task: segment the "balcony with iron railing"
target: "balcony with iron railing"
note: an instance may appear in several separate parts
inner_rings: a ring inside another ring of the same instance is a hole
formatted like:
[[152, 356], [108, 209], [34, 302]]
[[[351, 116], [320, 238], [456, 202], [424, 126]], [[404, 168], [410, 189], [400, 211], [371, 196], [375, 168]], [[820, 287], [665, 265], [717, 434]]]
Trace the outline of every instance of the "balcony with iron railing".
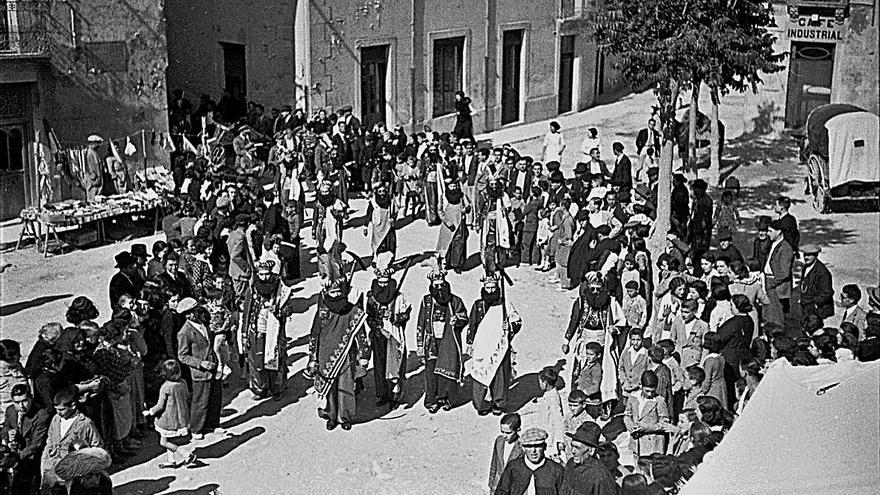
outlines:
[[11, 57], [44, 56], [49, 54], [50, 43], [49, 28], [49, 15], [51, 4], [50, 0], [0, 0], [0, 58]]
[[564, 20], [569, 19], [586, 19], [595, 15], [601, 3], [600, 0], [560, 0], [559, 18]]

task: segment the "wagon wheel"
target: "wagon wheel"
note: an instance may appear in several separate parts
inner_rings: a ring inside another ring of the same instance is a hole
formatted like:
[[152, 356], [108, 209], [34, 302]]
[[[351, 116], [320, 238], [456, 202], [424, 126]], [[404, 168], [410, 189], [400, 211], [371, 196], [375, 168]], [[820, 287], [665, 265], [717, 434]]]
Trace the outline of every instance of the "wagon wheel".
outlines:
[[813, 197], [813, 207], [821, 213], [828, 213], [830, 204], [829, 190], [826, 185], [826, 179], [823, 175], [822, 159], [812, 153], [808, 159], [809, 179], [810, 191]]

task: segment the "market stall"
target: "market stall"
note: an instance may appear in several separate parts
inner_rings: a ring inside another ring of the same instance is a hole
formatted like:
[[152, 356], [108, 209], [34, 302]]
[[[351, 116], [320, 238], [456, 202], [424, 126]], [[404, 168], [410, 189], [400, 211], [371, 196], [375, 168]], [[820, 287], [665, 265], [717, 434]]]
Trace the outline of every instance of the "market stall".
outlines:
[[142, 191], [104, 197], [98, 195], [92, 203], [71, 199], [45, 205], [39, 215], [39, 221], [43, 228], [44, 236], [42, 244], [44, 257], [48, 255], [48, 249], [51, 235], [57, 243], [61, 244], [57, 229], [70, 227], [81, 228], [89, 224], [94, 223], [93, 239], [86, 235], [81, 237], [83, 243], [95, 242], [102, 244], [106, 243], [105, 220], [124, 215], [133, 215], [146, 214], [150, 211], [154, 211], [153, 230], [159, 230], [163, 210], [166, 200], [152, 189]]

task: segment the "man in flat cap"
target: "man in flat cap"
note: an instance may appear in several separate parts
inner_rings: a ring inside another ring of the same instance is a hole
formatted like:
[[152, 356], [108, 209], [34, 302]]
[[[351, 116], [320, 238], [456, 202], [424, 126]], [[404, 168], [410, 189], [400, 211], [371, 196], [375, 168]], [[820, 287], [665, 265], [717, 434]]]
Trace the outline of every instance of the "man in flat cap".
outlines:
[[85, 155], [85, 168], [83, 172], [82, 183], [83, 188], [86, 194], [86, 200], [90, 202], [94, 200], [95, 196], [100, 195], [103, 187], [103, 181], [104, 161], [99, 156], [97, 150], [104, 142], [101, 136], [93, 134], [88, 137], [88, 146]]
[[596, 451], [599, 445], [601, 429], [596, 423], [589, 421], [583, 424], [573, 433], [566, 433], [571, 439], [571, 457], [566, 464], [562, 483], [558, 491], [559, 495], [615, 495], [618, 491], [618, 487], [612, 474], [596, 457]]
[[525, 431], [521, 437], [521, 442], [524, 452], [523, 456], [512, 459], [504, 469], [494, 495], [522, 495], [526, 494], [545, 495], [555, 495], [562, 493], [560, 489], [563, 481], [564, 469], [559, 464], [545, 456], [546, 444], [548, 433], [540, 428], [533, 427]]
[[834, 314], [834, 292], [831, 274], [825, 265], [818, 258], [821, 247], [814, 244], [807, 244], [800, 247], [804, 262], [803, 273], [799, 286], [801, 313], [802, 317], [812, 314], [823, 320]]

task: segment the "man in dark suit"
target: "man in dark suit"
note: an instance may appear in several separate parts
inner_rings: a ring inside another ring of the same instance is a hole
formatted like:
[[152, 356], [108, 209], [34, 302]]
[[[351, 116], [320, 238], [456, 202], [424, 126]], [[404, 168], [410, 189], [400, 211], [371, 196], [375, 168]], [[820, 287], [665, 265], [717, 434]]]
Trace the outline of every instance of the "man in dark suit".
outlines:
[[531, 194], [532, 176], [531, 165], [533, 160], [529, 157], [519, 157], [513, 169], [509, 172], [508, 179], [508, 196], [513, 197], [514, 190], [518, 187], [523, 191], [523, 198], [526, 202]]
[[128, 294], [135, 298], [139, 297], [140, 292], [137, 287], [137, 265], [135, 257], [128, 252], [121, 252], [115, 256], [116, 267], [119, 271], [112, 276], [109, 285], [109, 295], [111, 307], [115, 309], [118, 303], [119, 297], [124, 294]]
[[628, 197], [629, 191], [632, 187], [632, 165], [630, 159], [624, 152], [624, 147], [622, 143], [618, 142], [614, 142], [612, 146], [613, 153], [615, 156], [615, 166], [610, 179], [610, 185], [617, 190], [625, 193]]
[[818, 256], [821, 251], [821, 246], [809, 244], [801, 247], [804, 263], [803, 273], [799, 287], [801, 311], [802, 316], [812, 314], [823, 320], [834, 314], [833, 288], [832, 275], [824, 264], [818, 260]]
[[767, 262], [764, 267], [766, 293], [770, 302], [763, 312], [764, 320], [769, 323], [773, 323], [784, 329], [784, 316], [789, 313], [792, 282], [793, 250], [783, 237], [783, 227], [778, 220], [773, 220], [768, 227], [768, 235], [773, 242], [770, 249]]
[[788, 212], [791, 205], [791, 200], [785, 196], [779, 196], [776, 200], [774, 207], [774, 211], [777, 215], [777, 219], [782, 229], [783, 237], [792, 249], [796, 255], [799, 250], [800, 235], [795, 217]]
[[494, 442], [489, 474], [489, 483], [490, 493], [495, 493], [497, 487], [504, 469], [508, 462], [516, 458], [523, 456], [523, 450], [520, 443], [519, 432], [521, 425], [521, 418], [518, 413], [508, 413], [501, 417], [501, 434], [496, 438]]
[[653, 146], [656, 152], [659, 152], [662, 144], [661, 139], [662, 139], [660, 131], [656, 127], [656, 120], [652, 118], [647, 122], [647, 127], [639, 131], [636, 141], [636, 150], [638, 155], [641, 155], [644, 149], [648, 146]]
[[25, 384], [17, 384], [11, 390], [12, 405], [5, 410], [5, 419], [2, 429], [2, 438], [16, 455], [18, 459], [11, 482], [11, 493], [24, 495], [38, 493], [40, 484], [40, 462], [43, 450], [46, 444], [48, 431], [52, 416], [52, 412], [47, 409], [40, 409], [35, 404], [29, 387]]
[[164, 262], [165, 268], [164, 272], [156, 276], [156, 282], [165, 287], [173, 287], [180, 298], [193, 297], [193, 289], [191, 284], [185, 275], [179, 269], [180, 257], [176, 252], [172, 252], [165, 256]]
[[263, 199], [266, 205], [266, 209], [262, 219], [262, 232], [266, 237], [277, 234], [282, 236], [284, 241], [290, 241], [290, 227], [283, 215], [283, 205], [274, 201], [275, 197], [272, 191], [265, 192]]

